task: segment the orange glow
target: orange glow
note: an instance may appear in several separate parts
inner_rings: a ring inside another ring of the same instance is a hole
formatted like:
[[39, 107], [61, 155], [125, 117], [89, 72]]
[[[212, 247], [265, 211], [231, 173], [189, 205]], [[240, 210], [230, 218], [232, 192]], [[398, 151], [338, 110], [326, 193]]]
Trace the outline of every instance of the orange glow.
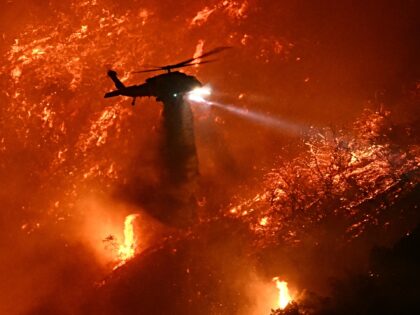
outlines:
[[198, 12], [197, 12], [196, 16], [192, 19], [190, 26], [199, 26], [205, 23], [209, 17], [215, 10], [215, 8], [211, 9], [207, 7], [204, 8], [204, 9]]
[[118, 256], [120, 263], [116, 266], [118, 267], [122, 265], [134, 257], [135, 253], [136, 253], [137, 241], [134, 230], [134, 224], [133, 226], [134, 220], [140, 215], [136, 214], [130, 214], [125, 218], [124, 225], [124, 241], [119, 247], [118, 252]]
[[[193, 58], [196, 58], [202, 55], [203, 54], [204, 40], [199, 40], [196, 46], [195, 53], [194, 51]], [[202, 60], [197, 58], [196, 63], [198, 63]], [[198, 64], [194, 66], [197, 67], [198, 67]]]
[[288, 283], [284, 281], [280, 281], [278, 277], [274, 277], [272, 280], [276, 283], [276, 286], [279, 291], [278, 296], [277, 304], [278, 308], [282, 309], [282, 310], [286, 308], [289, 303], [293, 301], [288, 288]]
[[261, 226], [266, 226], [268, 222], [268, 218], [267, 217], [263, 217], [263, 219], [262, 217], [259, 223]]
[[[402, 233], [411, 230], [418, 214], [415, 194], [419, 181], [420, 146], [415, 114], [420, 95], [420, 82], [414, 70], [417, 38], [410, 34], [412, 5], [381, 5], [380, 11], [373, 5], [317, 4], [311, 2], [231, 0], [195, 1], [118, 1], [100, 0], [30, 1], [3, 1], [0, 38], [0, 86], [0, 194], [2, 231], [0, 315], [48, 313], [76, 314], [85, 307], [86, 296], [92, 296], [94, 306], [85, 309], [94, 314], [111, 314], [121, 306], [133, 314], [152, 314], [158, 311], [168, 314], [212, 314], [217, 313], [270, 314], [270, 308], [292, 310], [297, 300], [305, 312], [305, 288], [317, 294], [327, 293], [330, 275], [343, 276], [342, 270], [361, 271], [371, 246], [379, 240], [387, 246]], [[139, 98], [133, 107], [129, 97], [102, 98], [116, 86], [106, 73], [114, 69], [125, 86], [138, 85], [165, 72], [133, 73], [198, 57], [216, 47], [232, 47], [227, 51], [174, 70], [199, 79], [203, 88], [186, 95], [199, 103], [190, 104], [194, 120], [180, 128], [179, 119], [154, 98]], [[183, 173], [184, 167], [172, 154], [172, 139], [182, 139], [184, 134], [194, 134], [195, 144], [173, 141], [176, 154], [198, 157], [185, 164], [186, 182], [178, 185], [166, 168], [171, 162]], [[276, 119], [301, 126], [301, 132], [291, 136], [270, 124]], [[92, 285], [103, 280], [105, 284], [98, 294], [110, 294], [108, 299], [97, 298]], [[206, 106], [205, 101], [226, 105], [231, 111], [215, 106]], [[255, 112], [268, 120], [250, 119]], [[124, 289], [125, 276], [132, 282]], [[314, 272], [321, 258], [324, 265]], [[364, 106], [371, 109], [361, 116]]]

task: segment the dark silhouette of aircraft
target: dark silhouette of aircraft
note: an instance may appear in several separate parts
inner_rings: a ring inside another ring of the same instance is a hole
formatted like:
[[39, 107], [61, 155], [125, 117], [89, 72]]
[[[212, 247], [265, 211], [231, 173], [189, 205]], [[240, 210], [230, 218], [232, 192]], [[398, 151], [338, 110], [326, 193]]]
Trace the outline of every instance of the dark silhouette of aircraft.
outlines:
[[180, 68], [213, 62], [214, 60], [201, 60], [204, 58], [230, 48], [231, 47], [219, 47], [197, 57], [188, 59], [178, 63], [164, 66], [154, 67], [155, 68], [133, 72], [136, 73], [142, 73], [158, 71], [167, 71], [167, 73], [162, 74], [146, 79], [145, 83], [138, 85], [126, 86], [119, 80], [115, 71], [111, 70], [108, 71], [108, 75], [113, 81], [117, 90], [106, 93], [104, 97], [107, 98], [118, 96], [125, 96], [132, 97], [133, 99], [132, 105], [135, 105], [135, 101], [137, 97], [156, 97], [157, 101], [167, 102], [174, 98], [182, 97], [186, 93], [203, 85], [194, 77], [178, 71], [171, 72], [173, 71], [171, 70]]
[[[137, 97], [156, 97], [156, 100], [163, 103], [162, 119], [161, 162], [158, 190], [154, 182], [149, 193], [137, 191], [141, 185], [134, 184], [128, 186], [126, 193], [134, 202], [139, 202], [148, 209], [150, 214], [164, 222], [174, 224], [185, 225], [195, 218], [197, 204], [194, 197], [198, 183], [199, 167], [195, 141], [193, 113], [188, 102], [184, 100], [183, 95], [203, 85], [194, 77], [181, 72], [172, 70], [211, 62], [215, 60], [205, 60], [201, 59], [220, 52], [230, 47], [218, 47], [199, 56], [178, 63], [135, 72], [140, 73], [159, 71], [167, 72], [146, 79], [145, 83], [138, 85], [126, 86], [119, 80], [115, 71], [109, 70], [108, 75], [114, 82], [116, 90], [106, 93], [105, 98], [120, 96], [133, 97], [133, 106]], [[133, 176], [133, 183], [142, 182], [141, 174], [139, 178]]]

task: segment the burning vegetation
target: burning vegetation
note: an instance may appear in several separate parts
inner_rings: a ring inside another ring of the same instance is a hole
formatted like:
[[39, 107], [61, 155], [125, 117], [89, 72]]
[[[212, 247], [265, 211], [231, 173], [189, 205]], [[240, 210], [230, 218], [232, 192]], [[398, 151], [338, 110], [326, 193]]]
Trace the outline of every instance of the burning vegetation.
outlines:
[[325, 225], [325, 229], [335, 229], [342, 241], [361, 236], [367, 227], [377, 226], [384, 228], [391, 224], [389, 217], [395, 203], [418, 187], [419, 147], [414, 139], [403, 145], [394, 142], [393, 138], [397, 133], [399, 137], [408, 137], [414, 131], [408, 127], [401, 130], [401, 126], [393, 126], [390, 117], [390, 112], [383, 110], [375, 112], [366, 110], [362, 116], [355, 122], [350, 130], [334, 130], [333, 128], [313, 129], [303, 138], [302, 153], [291, 159], [280, 158], [277, 168], [271, 169], [266, 176], [264, 191], [231, 207], [228, 214], [249, 222], [251, 227], [263, 242], [280, 240], [298, 244], [313, 225]]
[[[180, 290], [176, 300], [159, 307], [165, 312], [185, 313], [250, 314], [284, 314], [352, 314], [357, 306], [344, 310], [345, 298], [354, 298], [357, 303], [363, 303], [356, 293], [359, 285], [366, 289], [372, 285], [378, 293], [383, 290], [376, 287], [382, 278], [387, 281], [394, 269], [374, 251], [365, 257], [368, 267], [352, 272], [362, 272], [352, 280], [337, 281], [333, 295], [337, 300], [332, 300], [315, 293], [320, 284], [311, 287], [309, 283], [319, 281], [319, 274], [310, 274], [317, 270], [323, 273], [337, 262], [338, 254], [351, 265], [354, 251], [373, 236], [399, 232], [399, 225], [410, 226], [418, 220], [417, 203], [418, 183], [418, 146], [414, 140], [402, 145], [394, 144], [391, 135], [399, 126], [391, 126], [390, 113], [386, 111], [367, 111], [353, 125], [352, 129], [342, 130], [333, 136], [331, 129], [316, 132], [312, 130], [307, 134], [303, 145], [309, 148], [285, 164], [283, 159], [276, 169], [271, 169], [266, 176], [262, 193], [233, 207], [225, 207], [218, 216], [211, 212], [202, 214], [201, 223], [182, 233], [171, 234], [158, 245], [141, 252], [118, 271], [103, 282], [88, 305], [88, 312], [99, 313], [106, 311], [112, 314], [123, 309], [128, 315], [140, 312], [153, 312], [158, 299], [170, 299], [175, 287]], [[415, 240], [410, 241], [403, 257], [396, 258], [399, 264], [408, 264], [416, 274], [414, 251], [418, 237], [415, 232]], [[263, 280], [268, 269], [275, 273], [284, 272], [293, 280], [292, 292], [288, 282], [276, 277]], [[156, 298], [146, 294], [154, 282], [163, 283]], [[416, 307], [412, 300], [405, 298], [406, 305], [391, 307], [408, 312]], [[293, 265], [308, 260], [319, 260], [315, 266], [297, 268]], [[387, 308], [373, 303], [366, 308], [380, 311]], [[150, 296], [147, 303], [135, 303], [144, 295]], [[321, 257], [326, 250], [331, 260]], [[259, 283], [259, 287], [249, 286], [248, 282]], [[353, 135], [349, 143], [344, 143], [349, 134]], [[408, 127], [403, 129], [408, 135], [413, 131]], [[338, 277], [333, 268], [329, 276]], [[346, 290], [354, 290], [354, 295], [347, 295]], [[386, 287], [392, 292], [391, 283], [387, 282]], [[299, 257], [303, 252], [310, 257]], [[273, 258], [281, 260], [273, 264]]]
[[[419, 87], [417, 21], [418, 4], [383, 4], [380, 11], [376, 5], [339, 3], [332, 5], [288, 1], [220, 0], [191, 1], [127, 1], [97, 0], [50, 2], [9, 0], [2, 11], [0, 38], [0, 191], [1, 213], [0, 314], [202, 314], [251, 315], [414, 314], [419, 313], [419, 171], [420, 155], [418, 123]], [[195, 63], [182, 71], [206, 85], [164, 105], [152, 99], [138, 100], [135, 107], [125, 98], [103, 99], [103, 94], [115, 88], [105, 75], [110, 68], [118, 71], [121, 84], [136, 85], [148, 79], [135, 71], [190, 58], [198, 58], [217, 46], [234, 47], [216, 63], [206, 66]], [[170, 106], [185, 105], [185, 111], [172, 111]]]
[[278, 307], [280, 310], [284, 310], [293, 300], [289, 292], [288, 286], [287, 282], [283, 281], [280, 281], [278, 277], [274, 277], [272, 282], [275, 282], [276, 286], [279, 291], [278, 303]]

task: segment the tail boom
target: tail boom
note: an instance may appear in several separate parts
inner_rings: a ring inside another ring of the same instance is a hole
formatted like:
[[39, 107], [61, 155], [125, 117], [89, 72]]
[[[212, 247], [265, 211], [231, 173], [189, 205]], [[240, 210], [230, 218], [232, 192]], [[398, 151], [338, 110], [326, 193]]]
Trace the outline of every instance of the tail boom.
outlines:
[[125, 86], [119, 79], [117, 75], [117, 72], [112, 70], [109, 70], [107, 74], [111, 78], [114, 83], [116, 88], [118, 89], [122, 89], [126, 87]]
[[120, 90], [117, 90], [109, 92], [104, 95], [104, 98], [108, 98], [122, 95]]

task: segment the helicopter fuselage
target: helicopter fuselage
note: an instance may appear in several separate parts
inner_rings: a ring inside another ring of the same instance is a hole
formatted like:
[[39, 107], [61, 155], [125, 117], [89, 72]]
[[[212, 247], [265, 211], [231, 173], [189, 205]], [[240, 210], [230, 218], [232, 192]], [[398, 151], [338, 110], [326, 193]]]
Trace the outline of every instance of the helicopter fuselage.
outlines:
[[203, 85], [194, 77], [178, 71], [170, 72], [162, 74], [146, 79], [145, 83], [140, 85], [126, 86], [123, 85], [116, 76], [116, 72], [110, 71], [108, 74], [114, 82], [118, 90], [116, 90], [105, 94], [105, 98], [117, 96], [126, 96], [135, 98], [144, 96], [155, 97], [159, 101], [167, 100], [175, 97], [176, 98], [198, 87]]

